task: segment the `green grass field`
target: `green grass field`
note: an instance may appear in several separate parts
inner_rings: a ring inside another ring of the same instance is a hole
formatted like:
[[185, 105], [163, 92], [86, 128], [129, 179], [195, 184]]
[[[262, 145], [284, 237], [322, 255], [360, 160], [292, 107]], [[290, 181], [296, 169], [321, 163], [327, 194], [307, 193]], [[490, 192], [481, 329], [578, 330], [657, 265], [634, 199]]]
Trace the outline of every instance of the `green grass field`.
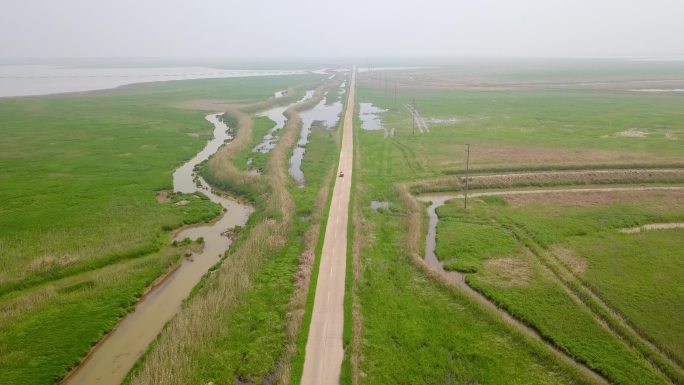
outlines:
[[[158, 203], [156, 197], [159, 190], [171, 188], [173, 170], [201, 149], [209, 138], [213, 128], [203, 117], [208, 113], [184, 104], [189, 101], [213, 99], [220, 101], [238, 100], [256, 102], [268, 98], [277, 90], [318, 80], [316, 75], [221, 79], [155, 83], [84, 94], [8, 99], [0, 100], [0, 208], [0, 304], [3, 310], [0, 325], [0, 382], [4, 384], [51, 384], [61, 377], [125, 314], [148, 285], [180, 257], [178, 251], [169, 248], [169, 230], [185, 224], [210, 220], [219, 214], [218, 206], [204, 199], [175, 194], [168, 203]], [[182, 198], [190, 201], [186, 206], [174, 206]]]
[[[495, 311], [427, 272], [416, 259], [423, 255], [426, 227], [425, 206], [415, 205], [408, 194], [412, 184], [463, 175], [466, 143], [471, 144], [470, 165], [473, 174], [527, 170], [684, 167], [684, 117], [682, 93], [632, 93], [636, 80], [652, 80], [655, 88], [669, 85], [665, 79], [684, 78], [684, 64], [589, 62], [517, 62], [491, 66], [468, 64], [442, 68], [360, 73], [356, 100], [388, 109], [380, 118], [395, 135], [362, 130], [355, 119], [354, 224], [350, 226], [343, 384], [593, 384], [599, 381], [577, 368], [584, 365], [614, 384], [684, 384], [684, 307], [681, 228], [624, 235], [619, 228], [662, 222], [684, 222], [681, 192], [552, 194], [543, 196], [475, 198], [466, 212], [458, 199], [438, 208], [437, 253], [447, 269], [467, 273], [466, 283], [543, 336], [539, 341], [499, 318]], [[279, 132], [279, 146], [267, 154], [251, 153], [274, 122], [253, 115], [273, 105], [272, 92], [293, 87], [296, 91], [281, 103], [294, 102], [304, 89], [324, 88], [321, 75], [217, 79], [142, 84], [86, 94], [0, 99], [0, 319], [0, 384], [51, 384], [59, 379], [126, 313], [150, 284], [195, 245], [170, 246], [169, 231], [183, 225], [210, 220], [218, 215], [218, 207], [200, 196], [172, 195], [170, 202], [158, 203], [157, 193], [172, 188], [171, 172], [197, 152], [211, 136], [211, 126], [203, 117], [223, 102], [252, 115], [251, 136], [234, 152], [206, 163], [200, 172], [214, 185], [251, 201], [256, 210], [221, 262], [201, 282], [126, 379], [126, 384], [170, 384], [299, 383], [313, 296], [299, 285], [318, 273], [305, 261], [320, 251], [320, 226], [326, 218], [325, 196], [339, 152], [339, 131], [313, 127], [302, 163], [307, 185], [298, 189], [286, 169], [299, 128], [295, 123]], [[431, 132], [414, 134], [406, 105], [414, 101]], [[341, 99], [337, 79], [328, 81], [330, 103]], [[389, 208], [376, 211], [369, 207], [371, 200], [388, 201]], [[549, 346], [556, 347], [577, 364], [561, 359]], [[245, 173], [257, 167], [263, 175]], [[191, 204], [174, 206], [182, 198]]]
[[140, 85], [86, 95], [9, 99], [0, 100], [0, 129], [4, 133], [0, 142], [0, 195], [3, 203], [0, 218], [0, 256], [2, 289], [6, 291], [33, 279], [45, 260], [50, 266], [50, 274], [59, 274], [59, 270], [118, 256], [132, 253], [143, 254], [155, 246], [163, 227], [175, 227], [184, 222], [203, 219], [204, 215], [193, 217], [184, 212], [188, 207], [174, 209], [158, 204], [155, 199], [156, 191], [172, 187], [171, 175], [175, 167], [195, 154], [210, 137], [212, 126], [203, 119], [206, 112], [175, 107], [185, 101], [196, 99], [265, 99], [274, 90], [303, 81], [301, 77], [206, 80]]
[[[493, 168], [510, 169], [581, 167], [596, 165], [610, 166], [670, 164], [682, 165], [684, 149], [684, 113], [681, 109], [682, 97], [676, 94], [650, 94], [596, 89], [560, 91], [556, 90], [523, 88], [503, 91], [494, 85], [488, 90], [430, 88], [400, 83], [396, 103], [391, 85], [387, 91], [367, 74], [358, 93], [359, 102], [369, 101], [389, 111], [381, 115], [386, 128], [396, 128], [396, 137], [387, 139], [395, 145], [369, 149], [374, 152], [383, 151], [386, 158], [375, 169], [386, 178], [408, 180], [438, 176], [444, 173], [465, 168], [465, 143], [471, 143], [471, 167], [476, 170]], [[411, 118], [404, 106], [414, 100], [419, 113], [426, 120], [431, 132], [427, 134], [412, 134]], [[630, 137], [630, 128], [641, 132], [644, 137]], [[368, 144], [376, 147], [383, 142]], [[374, 134], [382, 137], [382, 130]]]
[[[192, 361], [191, 372], [187, 377], [199, 382], [232, 383], [226, 379], [238, 379], [255, 383], [260, 383], [275, 372], [287, 340], [286, 326], [288, 315], [288, 305], [294, 289], [293, 282], [304, 247], [304, 236], [310, 226], [317, 194], [327, 181], [326, 177], [337, 158], [338, 147], [336, 143], [337, 130], [313, 129], [302, 164], [302, 169], [307, 179], [305, 188], [299, 188], [291, 181], [289, 191], [295, 202], [295, 210], [294, 222], [287, 234], [286, 244], [270, 254], [265, 262], [254, 274], [254, 281], [250, 290], [239, 302], [235, 309], [225, 319], [225, 332], [211, 340], [211, 345], [197, 352]], [[255, 129], [259, 139], [264, 136]], [[254, 221], [264, 220], [257, 215]], [[260, 119], [256, 118], [257, 127]]]
[[[675, 65], [650, 72], [655, 66], [617, 67], [612, 73], [609, 66], [532, 66], [519, 64], [490, 72], [472, 67], [363, 73], [358, 91], [359, 102], [370, 102], [389, 111], [381, 115], [385, 127], [396, 131], [392, 138], [379, 131], [356, 130], [360, 203], [363, 228], [359, 233], [361, 274], [358, 295], [362, 320], [357, 377], [359, 383], [441, 383], [458, 378], [461, 383], [578, 383], [586, 380], [549, 354], [549, 349], [527, 341], [509, 326], [499, 324], [458, 290], [437, 283], [411, 262], [412, 212], [400, 195], [397, 185], [464, 174], [467, 142], [471, 144], [471, 172], [575, 169], [680, 167], [684, 164], [682, 95], [629, 92], [631, 79], [665, 79], [684, 75], [684, 65]], [[682, 275], [680, 229], [629, 235], [616, 232], [617, 228], [661, 221], [681, 221], [681, 199], [648, 198], [643, 195], [589, 207], [573, 199], [537, 205], [535, 195], [525, 206], [513, 207], [506, 198], [477, 198], [466, 213], [461, 199], [440, 208], [436, 252], [447, 268], [468, 273], [467, 282], [499, 306], [539, 332], [544, 339], [615, 384], [681, 383], [681, 330], [675, 323], [682, 318], [682, 293], [675, 277]], [[403, 106], [413, 101], [430, 128], [430, 133], [413, 133], [411, 116]], [[558, 253], [566, 260], [552, 262], [563, 268], [561, 281], [542, 261]], [[615, 84], [561, 87], [562, 82], [608, 81]], [[377, 211], [369, 209], [370, 200], [388, 200], [390, 208]], [[479, 343], [500, 332], [510, 340], [495, 337], [498, 354], [488, 351], [493, 344]], [[500, 369], [504, 373], [535, 373], [532, 378], [496, 375]], [[581, 274], [565, 273], [578, 264], [585, 267]], [[626, 320], [626, 327], [609, 312], [615, 311]], [[418, 254], [423, 254], [425, 233], [421, 234]], [[480, 353], [489, 360], [487, 365], [476, 360]], [[568, 295], [569, 288], [578, 290], [578, 294]]]
[[501, 321], [497, 321], [461, 294], [447, 290], [427, 277], [413, 266], [404, 250], [402, 236], [406, 226], [401, 219], [402, 207], [395, 207], [393, 212], [376, 213], [366, 209], [367, 228], [363, 228], [371, 239], [363, 250], [364, 271], [360, 283], [360, 301], [364, 323], [361, 370], [365, 375], [361, 382], [370, 384], [411, 383], [457, 383], [546, 384], [582, 383], [572, 371], [560, 364], [540, 346], [510, 331]]
[[[301, 280], [300, 265], [304, 251], [315, 246], [317, 238], [308, 237], [309, 232], [319, 225], [323, 207], [320, 201], [321, 189], [327, 187], [338, 151], [338, 130], [313, 129], [302, 164], [308, 182], [304, 188], [299, 188], [286, 172], [286, 165], [299, 130], [296, 118], [279, 133], [280, 139], [276, 148], [262, 157], [264, 175], [254, 176], [241, 190], [254, 199], [256, 210], [250, 219], [245, 234], [232, 245], [222, 265], [203, 282], [181, 312], [160, 335], [157, 343], [139, 363], [126, 381], [132, 384], [173, 383], [222, 383], [278, 381], [286, 383], [296, 370], [295, 355], [297, 336], [291, 322], [295, 314], [303, 314], [304, 303], [291, 304], [297, 288], [296, 283]], [[250, 141], [234, 156], [233, 163], [238, 169], [242, 168], [253, 147], [273, 124], [268, 119], [256, 118]], [[202, 172], [219, 187], [233, 189], [236, 182], [221, 176], [222, 164], [210, 163]], [[199, 318], [204, 326], [201, 330], [188, 331], [185, 325]], [[289, 349], [293, 352], [287, 356], [284, 352]], [[207, 311], [208, 307], [219, 311]]]
[[[457, 200], [437, 210], [441, 220], [438, 226], [438, 255], [456, 259], [446, 267], [476, 273], [467, 277], [470, 284], [533, 326], [558, 345], [598, 370], [617, 383], [640, 383], [650, 371], [637, 354], [621, 344], [620, 339], [605, 330], [589, 310], [575, 302], [553, 276], [502, 224], [515, 223], [531, 232], [533, 238], [545, 248], [553, 250], [575, 268], [604, 297], [603, 290], [608, 290], [610, 296], [605, 296], [618, 310], [629, 309], [628, 319], [646, 333], [655, 332], [652, 338], [682, 359], [680, 350], [682, 334], [676, 320], [684, 314], [684, 308], [678, 305], [677, 278], [682, 272], [680, 237], [673, 232], [640, 234], [635, 237], [619, 233], [616, 229], [637, 224], [679, 221], [684, 213], [668, 205], [681, 198], [681, 193], [655, 193], [653, 199], [643, 194], [615, 193], [614, 202], [594, 207], [581, 207], [601, 195], [589, 193], [589, 199], [582, 199], [582, 194], [562, 194], [545, 205], [544, 197], [526, 198], [524, 205], [513, 208], [496, 200], [492, 203], [476, 199], [467, 213], [462, 209], [462, 200]], [[651, 375], [647, 383], [666, 383]], [[474, 220], [490, 223], [473, 225]], [[482, 227], [473, 232], [472, 226]]]

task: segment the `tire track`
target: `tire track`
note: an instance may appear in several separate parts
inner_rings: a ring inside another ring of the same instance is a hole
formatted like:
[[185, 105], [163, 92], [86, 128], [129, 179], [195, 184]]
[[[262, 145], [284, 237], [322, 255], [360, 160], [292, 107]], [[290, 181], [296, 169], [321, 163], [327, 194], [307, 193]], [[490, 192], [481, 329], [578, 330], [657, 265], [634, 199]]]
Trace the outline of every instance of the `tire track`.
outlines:
[[427, 124], [420, 114], [418, 112], [413, 106], [409, 104], [405, 104], [405, 108], [408, 110], [411, 115], [414, 122], [420, 133], [429, 133], [430, 131]]

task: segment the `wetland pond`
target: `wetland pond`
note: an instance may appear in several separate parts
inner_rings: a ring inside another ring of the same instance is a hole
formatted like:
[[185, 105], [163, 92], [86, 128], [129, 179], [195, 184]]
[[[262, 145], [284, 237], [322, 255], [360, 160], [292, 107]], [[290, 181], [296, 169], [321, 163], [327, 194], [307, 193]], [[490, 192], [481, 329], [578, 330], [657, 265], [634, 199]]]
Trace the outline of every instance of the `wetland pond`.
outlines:
[[267, 117], [275, 123], [275, 126], [271, 128], [263, 138], [262, 142], [254, 147], [253, 152], [268, 153], [275, 147], [278, 137], [275, 133], [283, 128], [287, 119], [284, 114], [285, 111], [292, 106], [307, 100], [313, 97], [314, 91], [309, 89], [301, 99], [287, 106], [280, 106], [272, 108], [256, 115], [260, 117]]
[[204, 240], [204, 250], [195, 253], [189, 258], [183, 258], [178, 267], [139, 301], [134, 310], [120, 321], [117, 326], [94, 347], [85, 360], [62, 381], [63, 384], [99, 384], [118, 385], [166, 324], [181, 308], [182, 303], [201, 279], [213, 265], [217, 263], [232, 241], [225, 233], [237, 226], [245, 226], [253, 208], [228, 197], [214, 193], [208, 184], [194, 172], [195, 166], [206, 160], [231, 138], [226, 124], [219, 119], [220, 114], [211, 114], [205, 118], [214, 125], [214, 137], [197, 155], [177, 169], [173, 175], [174, 191], [192, 194], [204, 194], [212, 201], [221, 205], [224, 209], [221, 217], [213, 222], [187, 227], [178, 231], [174, 239], [179, 240], [187, 238], [194, 240], [202, 236]]
[[316, 106], [309, 110], [305, 111], [300, 114], [302, 121], [302, 126], [300, 134], [300, 138], [295, 147], [290, 161], [289, 172], [296, 182], [298, 187], [304, 187], [305, 177], [301, 165], [305, 150], [314, 122], [318, 122], [326, 129], [331, 129], [335, 128], [339, 121], [343, 106], [341, 101], [337, 101], [331, 104], [327, 104], [327, 93]]
[[361, 128], [367, 130], [382, 130], [383, 128], [382, 122], [380, 118], [380, 114], [387, 111], [387, 110], [375, 106], [371, 103], [360, 103], [359, 113], [359, 117], [361, 121]]

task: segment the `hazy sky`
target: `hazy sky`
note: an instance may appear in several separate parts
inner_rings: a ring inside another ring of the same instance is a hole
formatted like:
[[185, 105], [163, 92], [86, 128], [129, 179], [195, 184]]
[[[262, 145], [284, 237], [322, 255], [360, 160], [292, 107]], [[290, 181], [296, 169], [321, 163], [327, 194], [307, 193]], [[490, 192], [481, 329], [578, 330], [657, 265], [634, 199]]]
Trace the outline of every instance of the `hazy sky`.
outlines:
[[3, 0], [0, 15], [0, 57], [67, 57], [260, 58], [410, 56], [497, 56], [580, 57], [684, 55], [684, 0], [346, 0], [342, 1], [288, 0]]

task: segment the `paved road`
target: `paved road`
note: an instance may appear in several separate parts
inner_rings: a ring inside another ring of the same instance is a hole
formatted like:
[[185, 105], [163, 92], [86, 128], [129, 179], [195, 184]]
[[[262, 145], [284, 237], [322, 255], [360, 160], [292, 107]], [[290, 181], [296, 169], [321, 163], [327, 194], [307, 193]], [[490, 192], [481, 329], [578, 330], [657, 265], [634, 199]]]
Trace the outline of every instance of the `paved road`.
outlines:
[[323, 245], [310, 328], [306, 348], [302, 385], [319, 385], [338, 384], [344, 352], [342, 340], [344, 317], [344, 309], [343, 304], [345, 289], [348, 215], [351, 186], [353, 151], [353, 121], [355, 102], [355, 84], [356, 72], [354, 68], [352, 75], [347, 107], [343, 123], [343, 135], [338, 170], [344, 172], [344, 177], [337, 177], [332, 198]]

